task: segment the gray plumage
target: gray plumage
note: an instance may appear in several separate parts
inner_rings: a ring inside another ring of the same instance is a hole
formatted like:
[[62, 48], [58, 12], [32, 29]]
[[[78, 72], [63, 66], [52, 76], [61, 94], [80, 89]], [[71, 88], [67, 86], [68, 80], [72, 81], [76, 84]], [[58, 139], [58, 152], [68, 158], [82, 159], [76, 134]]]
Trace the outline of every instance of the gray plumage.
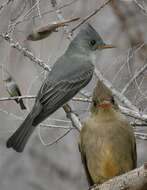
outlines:
[[[17, 96], [21, 96], [21, 92], [19, 88], [14, 79], [10, 76], [5, 80], [6, 84], [6, 89], [10, 96], [12, 97]], [[22, 99], [15, 99], [16, 103], [20, 105], [20, 107], [22, 110], [26, 109], [26, 106], [24, 104]]]
[[38, 93], [34, 106], [32, 110], [21, 125], [12, 136], [8, 139], [7, 144], [8, 149], [11, 147], [18, 152], [22, 152], [30, 136], [34, 130], [37, 125], [44, 120], [50, 115], [67, 102], [84, 87], [88, 84], [92, 77], [94, 69], [94, 65], [93, 65], [91, 57], [100, 44], [105, 45], [103, 41], [96, 31], [88, 23], [77, 35], [74, 39], [70, 44], [64, 55], [60, 57], [54, 65], [51, 72], [50, 72], [45, 80], [42, 85]]

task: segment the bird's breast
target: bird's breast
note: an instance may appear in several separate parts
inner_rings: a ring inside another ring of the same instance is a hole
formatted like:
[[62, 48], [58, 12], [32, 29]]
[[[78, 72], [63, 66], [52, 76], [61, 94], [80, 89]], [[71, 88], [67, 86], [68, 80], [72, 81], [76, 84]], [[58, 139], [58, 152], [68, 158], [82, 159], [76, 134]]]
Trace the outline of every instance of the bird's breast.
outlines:
[[87, 60], [88, 58], [90, 62], [91, 61], [94, 66], [96, 62], [96, 54], [97, 53], [93, 52], [91, 54], [87, 56]]
[[122, 123], [118, 121], [116, 122], [112, 119], [106, 121], [104, 120], [96, 120], [92, 118], [88, 120], [85, 126], [85, 130], [83, 126], [81, 137], [81, 144], [85, 153], [87, 164], [87, 165], [90, 175], [95, 183], [101, 183], [115, 176], [125, 172], [131, 170], [133, 166], [132, 155], [132, 151], [130, 141], [131, 141], [129, 133], [125, 128], [121, 127]]

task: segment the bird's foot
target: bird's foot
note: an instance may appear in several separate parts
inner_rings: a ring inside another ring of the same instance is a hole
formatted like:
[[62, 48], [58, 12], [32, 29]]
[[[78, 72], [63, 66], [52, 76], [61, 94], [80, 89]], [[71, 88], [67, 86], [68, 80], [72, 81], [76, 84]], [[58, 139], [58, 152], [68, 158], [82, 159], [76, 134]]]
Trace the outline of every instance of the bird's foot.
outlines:
[[96, 188], [97, 184], [93, 184], [95, 185], [90, 186], [88, 190], [92, 190]]

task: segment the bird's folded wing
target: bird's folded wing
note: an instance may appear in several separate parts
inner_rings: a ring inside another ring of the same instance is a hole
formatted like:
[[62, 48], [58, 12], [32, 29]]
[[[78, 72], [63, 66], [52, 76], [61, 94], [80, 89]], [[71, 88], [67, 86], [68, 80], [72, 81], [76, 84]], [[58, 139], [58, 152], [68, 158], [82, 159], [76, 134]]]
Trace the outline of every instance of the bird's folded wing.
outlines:
[[37, 30], [37, 33], [42, 34], [48, 34], [54, 31], [54, 28], [50, 26], [45, 26]]
[[136, 145], [136, 141], [135, 136], [131, 138], [133, 139], [132, 146], [132, 156], [133, 164], [133, 168], [131, 169], [135, 169], [137, 166], [137, 154]]
[[88, 83], [91, 79], [93, 74], [93, 70], [92, 69], [85, 72], [84, 72], [78, 75], [80, 76], [76, 76], [69, 80], [65, 80], [65, 79], [60, 81], [55, 84], [52, 84], [48, 89], [46, 88], [45, 87], [43, 91], [42, 89], [42, 94], [40, 97], [40, 102], [43, 106], [46, 109], [50, 109], [52, 106], [57, 104], [62, 105], [69, 100], [82, 88], [88, 84]]
[[[36, 117], [34, 120], [33, 125], [36, 125], [43, 121], [46, 118], [62, 106], [67, 102], [84, 87], [88, 84], [91, 79], [93, 74], [94, 68], [89, 65], [89, 68], [88, 66], [79, 72], [75, 72], [71, 71], [72, 72], [65, 73], [65, 75], [61, 77], [58, 77], [58, 80], [55, 81], [51, 80], [50, 81], [51, 77], [48, 77], [44, 82], [37, 96], [36, 101], [36, 105], [38, 105], [40, 106], [38, 115]], [[37, 108], [34, 108], [34, 112], [35, 110]], [[55, 71], [54, 74], [55, 75], [56, 75]]]
[[16, 86], [17, 96], [21, 96], [21, 93], [19, 88], [17, 87], [19, 86]]
[[80, 154], [81, 152], [81, 157], [82, 163], [84, 167], [85, 172], [87, 179], [88, 182], [90, 187], [91, 186], [95, 184], [94, 183], [90, 175], [87, 165], [86, 156], [84, 152], [83, 152], [81, 148], [80, 143], [78, 144], [79, 150]]

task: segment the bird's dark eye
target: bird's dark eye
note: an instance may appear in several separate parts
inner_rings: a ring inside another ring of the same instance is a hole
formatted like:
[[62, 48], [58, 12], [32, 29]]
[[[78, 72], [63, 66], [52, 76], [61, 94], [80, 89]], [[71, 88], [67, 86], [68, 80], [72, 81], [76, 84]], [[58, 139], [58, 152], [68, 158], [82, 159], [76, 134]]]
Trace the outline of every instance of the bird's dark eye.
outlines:
[[97, 102], [95, 101], [93, 101], [94, 108], [95, 107], [97, 106]]
[[91, 40], [90, 43], [91, 46], [94, 46], [96, 44], [96, 40]]
[[113, 96], [111, 99], [111, 103], [114, 104], [115, 104], [115, 101]]

